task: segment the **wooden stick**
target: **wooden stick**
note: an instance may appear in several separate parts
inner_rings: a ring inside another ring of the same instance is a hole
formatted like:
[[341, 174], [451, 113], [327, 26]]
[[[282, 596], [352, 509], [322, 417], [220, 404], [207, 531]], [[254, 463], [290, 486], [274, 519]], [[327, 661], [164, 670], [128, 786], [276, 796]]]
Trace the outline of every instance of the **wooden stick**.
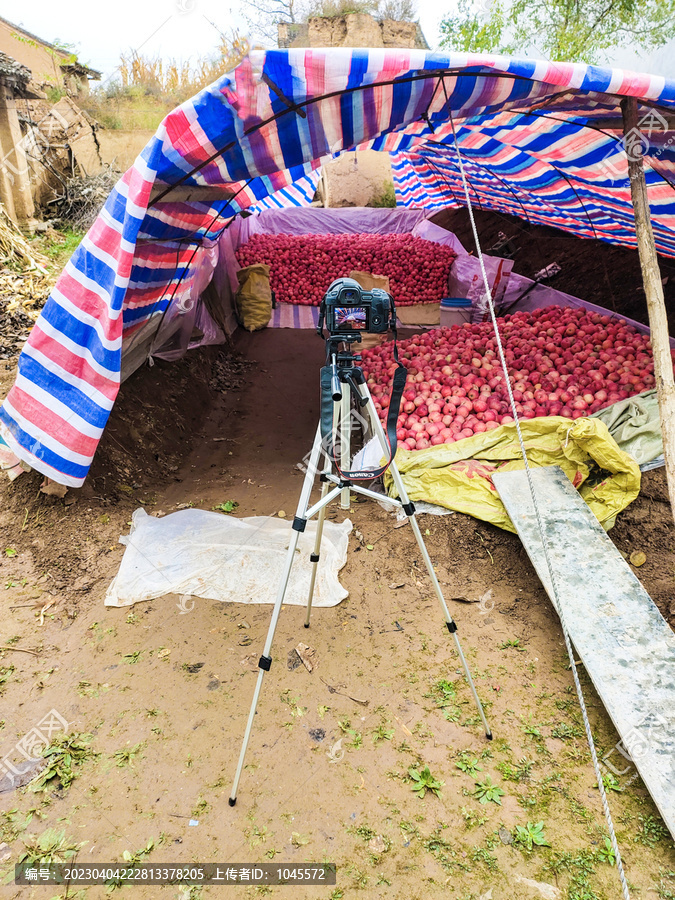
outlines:
[[675, 519], [675, 385], [670, 348], [668, 324], [662, 283], [651, 222], [651, 215], [643, 165], [641, 137], [639, 128], [637, 99], [625, 97], [621, 102], [624, 126], [624, 147], [627, 157], [639, 255], [647, 304], [654, 364], [654, 369], [660, 416], [667, 482], [672, 514]]

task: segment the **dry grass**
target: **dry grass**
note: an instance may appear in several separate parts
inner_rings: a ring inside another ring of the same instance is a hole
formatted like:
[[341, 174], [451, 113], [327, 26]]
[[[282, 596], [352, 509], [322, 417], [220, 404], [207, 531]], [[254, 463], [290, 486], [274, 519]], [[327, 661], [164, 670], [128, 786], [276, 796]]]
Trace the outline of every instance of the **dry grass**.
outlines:
[[170, 111], [232, 69], [250, 49], [249, 41], [235, 31], [229, 35], [221, 35], [220, 43], [213, 53], [194, 60], [179, 61], [146, 55], [132, 51], [121, 56], [118, 78], [92, 91], [81, 106], [105, 128], [127, 130], [154, 130]]
[[222, 35], [216, 56], [199, 58], [194, 63], [190, 60], [178, 62], [174, 60], [164, 60], [159, 57], [152, 57], [133, 51], [126, 55], [121, 55], [120, 75], [123, 89], [127, 89], [140, 87], [153, 96], [180, 102], [192, 96], [230, 70], [247, 54], [250, 48], [248, 40], [235, 31], [230, 36]]

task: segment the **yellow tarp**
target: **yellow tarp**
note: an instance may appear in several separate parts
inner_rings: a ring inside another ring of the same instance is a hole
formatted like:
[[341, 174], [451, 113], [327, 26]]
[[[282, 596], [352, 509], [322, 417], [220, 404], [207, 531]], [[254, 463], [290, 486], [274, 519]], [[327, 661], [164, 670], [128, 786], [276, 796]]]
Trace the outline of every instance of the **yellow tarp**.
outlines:
[[[510, 531], [515, 530], [491, 480], [493, 472], [525, 468], [514, 424], [508, 424], [449, 445], [441, 445], [418, 451], [397, 450], [396, 462], [411, 500], [422, 500], [471, 515]], [[636, 462], [618, 447], [604, 423], [597, 419], [584, 417], [574, 421], [561, 417], [543, 417], [522, 421], [521, 428], [530, 467], [560, 466], [575, 486], [605, 529], [611, 528], [618, 513], [629, 505], [638, 495], [640, 486], [640, 471]], [[398, 496], [388, 471], [385, 476], [385, 485], [391, 496]]]

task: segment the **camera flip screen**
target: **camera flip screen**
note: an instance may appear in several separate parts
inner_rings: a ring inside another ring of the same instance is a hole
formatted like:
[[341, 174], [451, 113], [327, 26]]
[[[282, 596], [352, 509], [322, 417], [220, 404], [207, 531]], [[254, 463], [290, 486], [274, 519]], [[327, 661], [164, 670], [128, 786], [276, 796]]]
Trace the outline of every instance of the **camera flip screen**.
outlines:
[[334, 317], [335, 329], [340, 331], [349, 330], [366, 330], [368, 326], [367, 319], [367, 307], [335, 307], [334, 312]]

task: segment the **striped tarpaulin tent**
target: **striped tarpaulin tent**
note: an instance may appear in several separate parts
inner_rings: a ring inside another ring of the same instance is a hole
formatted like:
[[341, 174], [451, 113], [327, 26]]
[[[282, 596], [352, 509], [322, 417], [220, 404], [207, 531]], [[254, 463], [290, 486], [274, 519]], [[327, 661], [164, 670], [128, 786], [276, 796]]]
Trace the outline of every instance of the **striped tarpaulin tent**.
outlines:
[[308, 206], [312, 203], [320, 177], [320, 170], [316, 170], [298, 180], [289, 186], [281, 189], [259, 201], [254, 207], [254, 211], [266, 209], [275, 209], [286, 208], [290, 206]]
[[233, 71], [169, 114], [130, 170], [121, 179], [59, 279], [20, 356], [17, 379], [0, 410], [0, 432], [14, 452], [38, 470], [61, 483], [78, 487], [84, 480], [119, 387], [122, 356], [164, 320], [168, 310], [191, 309], [194, 290], [208, 281], [220, 232], [235, 213], [266, 203], [306, 203], [320, 163], [343, 150], [366, 146], [392, 153], [398, 198], [403, 205], [432, 207], [460, 202], [454, 126], [477, 204], [629, 247], [635, 245], [626, 157], [621, 141], [621, 98], [638, 98], [652, 214], [658, 249], [675, 256], [675, 142], [669, 132], [675, 101], [675, 84], [660, 77], [575, 64], [412, 50], [295, 49], [252, 52]]

